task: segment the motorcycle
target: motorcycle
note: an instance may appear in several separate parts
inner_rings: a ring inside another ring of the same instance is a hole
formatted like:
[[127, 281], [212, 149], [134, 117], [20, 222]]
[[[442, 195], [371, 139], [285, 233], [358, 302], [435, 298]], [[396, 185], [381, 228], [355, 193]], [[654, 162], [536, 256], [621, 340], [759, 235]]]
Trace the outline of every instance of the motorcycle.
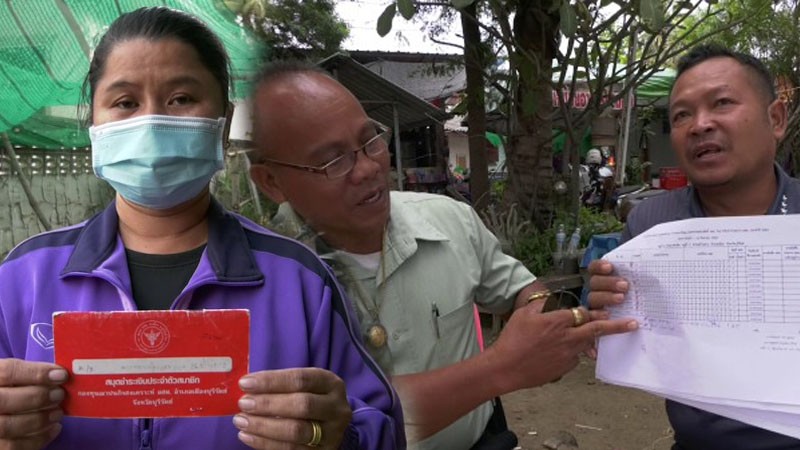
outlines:
[[625, 186], [619, 189], [616, 198], [614, 211], [617, 219], [624, 223], [630, 211], [638, 204], [647, 199], [667, 192], [667, 190], [658, 188], [654, 188], [649, 184], [643, 184], [641, 185]]
[[606, 208], [609, 203], [610, 196], [614, 189], [614, 173], [611, 167], [606, 164], [606, 160], [599, 149], [590, 149], [585, 159], [585, 163], [580, 166], [579, 173], [581, 184], [581, 200], [584, 206], [602, 210]]

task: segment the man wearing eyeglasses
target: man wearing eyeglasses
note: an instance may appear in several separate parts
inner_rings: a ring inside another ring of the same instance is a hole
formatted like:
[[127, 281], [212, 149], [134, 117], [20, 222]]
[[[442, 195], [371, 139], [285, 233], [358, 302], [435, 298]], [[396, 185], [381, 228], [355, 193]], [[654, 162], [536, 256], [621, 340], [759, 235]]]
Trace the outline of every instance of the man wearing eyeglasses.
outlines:
[[[507, 435], [502, 414], [493, 416], [493, 399], [514, 390], [541, 385], [562, 376], [577, 364], [579, 353], [593, 348], [596, 336], [633, 330], [635, 323], [604, 320], [607, 316], [579, 308], [542, 314], [541, 308], [549, 293], [520, 262], [502, 253], [498, 242], [469, 206], [439, 195], [390, 191], [387, 180], [390, 169], [390, 129], [370, 119], [356, 98], [332, 77], [310, 66], [276, 65], [266, 68], [257, 81], [254, 105], [254, 138], [257, 148], [250, 174], [261, 190], [280, 205], [276, 220], [281, 232], [305, 240], [330, 262], [359, 316], [359, 326], [370, 354], [392, 380], [405, 410], [406, 433], [412, 448], [456, 450], [484, 447], [498, 436]], [[477, 341], [473, 312], [475, 303], [498, 315], [516, 309], [497, 341], [481, 354]]]

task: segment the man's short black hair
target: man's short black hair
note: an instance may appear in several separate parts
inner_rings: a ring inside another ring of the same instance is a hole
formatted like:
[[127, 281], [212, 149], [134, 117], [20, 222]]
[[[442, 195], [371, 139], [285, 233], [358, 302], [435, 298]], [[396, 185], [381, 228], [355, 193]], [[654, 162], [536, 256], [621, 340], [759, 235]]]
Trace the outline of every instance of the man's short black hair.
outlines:
[[773, 102], [776, 98], [774, 83], [774, 79], [768, 68], [758, 59], [746, 53], [735, 51], [721, 45], [714, 43], [709, 44], [703, 44], [696, 46], [680, 58], [678, 62], [676, 80], [685, 72], [699, 64], [708, 60], [722, 57], [731, 58], [735, 60], [740, 64], [751, 71], [755, 75], [759, 85], [766, 95], [769, 103]]

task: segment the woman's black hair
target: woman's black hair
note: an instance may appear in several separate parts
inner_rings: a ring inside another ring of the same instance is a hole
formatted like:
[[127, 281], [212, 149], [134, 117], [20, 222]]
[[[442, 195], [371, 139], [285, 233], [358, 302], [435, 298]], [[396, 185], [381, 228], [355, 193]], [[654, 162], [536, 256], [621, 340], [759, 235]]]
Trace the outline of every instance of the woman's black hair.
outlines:
[[230, 61], [223, 44], [210, 28], [197, 18], [184, 12], [164, 7], [145, 7], [123, 14], [113, 22], [94, 50], [88, 73], [83, 84], [81, 104], [88, 105], [88, 112], [84, 115], [87, 125], [92, 123], [92, 107], [97, 85], [104, 72], [108, 56], [117, 44], [139, 38], [151, 40], [175, 39], [194, 48], [202, 64], [214, 77], [219, 82], [224, 103], [223, 108], [227, 113], [229, 99], [228, 90], [230, 82]]

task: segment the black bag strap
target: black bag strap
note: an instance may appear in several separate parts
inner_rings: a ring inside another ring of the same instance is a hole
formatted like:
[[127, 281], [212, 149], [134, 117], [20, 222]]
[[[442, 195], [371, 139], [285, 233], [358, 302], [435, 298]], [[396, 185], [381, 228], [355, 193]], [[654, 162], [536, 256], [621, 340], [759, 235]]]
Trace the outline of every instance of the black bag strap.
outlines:
[[493, 401], [494, 408], [493, 413], [488, 422], [483, 434], [477, 442], [472, 446], [470, 450], [512, 450], [518, 445], [518, 438], [512, 431], [508, 429], [507, 423], [500, 398], [496, 397]]

